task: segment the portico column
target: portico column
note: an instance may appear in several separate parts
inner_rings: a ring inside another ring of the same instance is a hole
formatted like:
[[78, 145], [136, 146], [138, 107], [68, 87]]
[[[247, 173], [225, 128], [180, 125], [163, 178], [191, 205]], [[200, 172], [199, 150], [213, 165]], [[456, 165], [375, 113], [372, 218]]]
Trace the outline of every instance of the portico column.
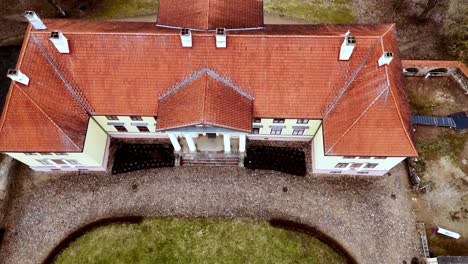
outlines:
[[184, 136], [186, 140], [188, 147], [189, 147], [189, 151], [193, 153], [194, 152], [196, 152], [196, 146], [193, 140], [193, 137], [189, 134], [184, 134]]
[[181, 148], [180, 143], [179, 144], [178, 139], [176, 135], [174, 134], [168, 134], [170, 140], [173, 146], [175, 151], [178, 152], [180, 152]]
[[231, 152], [231, 141], [230, 143], [231, 135], [229, 134], [225, 134], [223, 135], [224, 145], [224, 152], [227, 154]]
[[240, 153], [244, 153], [246, 149], [246, 136], [245, 134], [241, 134], [240, 136], [239, 134], [239, 151]]

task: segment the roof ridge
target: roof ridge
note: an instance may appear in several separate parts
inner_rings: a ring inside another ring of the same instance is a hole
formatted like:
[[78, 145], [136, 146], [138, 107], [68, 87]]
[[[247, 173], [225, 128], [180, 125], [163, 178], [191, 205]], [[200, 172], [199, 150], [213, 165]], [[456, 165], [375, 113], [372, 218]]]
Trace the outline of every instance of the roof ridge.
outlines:
[[1, 123], [0, 124], [0, 131], [2, 130], [6, 120], [6, 116], [8, 111], [9, 111], [9, 106], [13, 91], [14, 88], [16, 83], [15, 81], [12, 81], [9, 88], [9, 91], [6, 98], [4, 107], [1, 115], [0, 118]]
[[163, 100], [167, 97], [176, 92], [195, 80], [199, 78], [202, 74], [207, 72], [208, 70], [207, 68], [203, 68], [203, 69], [199, 71], [185, 79], [181, 82], [173, 87], [174, 88], [169, 89], [161, 95], [159, 96], [159, 100]]
[[322, 118], [326, 118], [334, 108], [335, 106], [345, 93], [351, 85], [351, 84], [364, 67], [372, 55], [375, 49], [381, 41], [379, 37], [374, 45], [361, 63], [351, 77], [345, 84], [341, 89], [337, 96], [335, 96], [333, 100], [325, 111]]
[[255, 98], [239, 87], [233, 84], [226, 79], [219, 75], [215, 72], [209, 69], [208, 68], [207, 72], [209, 76], [218, 81], [224, 84], [250, 100], [252, 100]]
[[396, 26], [396, 25], [395, 23], [391, 23], [389, 26], [389, 28], [381, 35], [381, 39], [382, 38], [389, 32], [393, 30]]
[[375, 104], [386, 91], [388, 92], [390, 89], [389, 85], [387, 82], [387, 87], [384, 89], [382, 91], [368, 106], [353, 123], [340, 137], [329, 149], [325, 154], [329, 154], [329, 153], [344, 137], [359, 121], [369, 110], [372, 106], [376, 105]]
[[58, 126], [54, 120], [35, 102], [25, 91], [18, 86], [16, 85], [17, 88], [27, 97], [32, 104], [38, 108], [41, 113], [47, 117], [57, 129], [63, 133], [68, 140], [79, 150], [82, 150], [68, 135], [65, 131], [62, 130], [60, 126]]
[[206, 113], [205, 115], [206, 106], [207, 92], [208, 80], [208, 74], [206, 72], [201, 76], [204, 76], [205, 80], [204, 81], [203, 93], [202, 108], [202, 116], [201, 121], [204, 125], [205, 122]]
[[[412, 149], [417, 153], [417, 151], [409, 134], [407, 129], [404, 124], [403, 121], [399, 106], [397, 104], [394, 93], [393, 94], [392, 88], [389, 81], [389, 90], [391, 97], [392, 95], [393, 103], [395, 106], [399, 119], [401, 125], [407, 138], [411, 144], [410, 144]], [[386, 68], [386, 73], [388, 79], [388, 68]]]
[[[77, 92], [70, 83], [61, 72], [59, 68], [57, 67], [52, 58], [48, 55], [46, 51], [39, 41], [31, 34], [31, 36], [34, 42], [41, 52], [41, 53], [46, 59], [55, 72], [62, 81], [74, 99], [82, 108], [88, 115], [92, 114], [89, 112], [94, 112], [94, 111], [93, 107], [89, 103], [91, 109], [88, 109], [85, 104], [80, 97]], [[86, 101], [88, 100], [85, 97]]]

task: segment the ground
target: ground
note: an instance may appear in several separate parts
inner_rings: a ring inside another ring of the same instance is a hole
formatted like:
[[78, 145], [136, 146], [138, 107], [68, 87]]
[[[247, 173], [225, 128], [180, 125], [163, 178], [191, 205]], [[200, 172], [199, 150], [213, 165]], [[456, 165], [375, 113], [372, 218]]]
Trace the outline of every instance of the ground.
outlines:
[[414, 216], [409, 202], [407, 176], [405, 166], [401, 164], [391, 172], [391, 176], [379, 177], [328, 176], [298, 177], [271, 171], [252, 171], [241, 168], [165, 168], [115, 175], [101, 173], [79, 174], [75, 173], [57, 174], [33, 172], [21, 164], [17, 166], [4, 222], [6, 231], [0, 254], [5, 263], [20, 263], [25, 264], [41, 262], [57, 244], [71, 233], [85, 225], [103, 218], [133, 215], [144, 216], [158, 216], [256, 219], [260, 221], [274, 218], [289, 220], [308, 225], [327, 235], [354, 257], [358, 263], [402, 263], [404, 259], [409, 263], [414, 256], [420, 257], [422, 252], [415, 227]]
[[[428, 229], [429, 244], [431, 253], [438, 255], [468, 255], [468, 213], [468, 132], [460, 133], [448, 128], [416, 126], [415, 137], [416, 145], [420, 156], [417, 162], [417, 170], [424, 183], [429, 183], [430, 187], [427, 193], [414, 193], [412, 198], [418, 221], [425, 222]], [[468, 97], [457, 83], [450, 77], [435, 77], [426, 79], [419, 77], [407, 78], [406, 79], [412, 114], [437, 115], [442, 116], [462, 111], [468, 111]], [[459, 241], [439, 235], [430, 234], [430, 229], [436, 225], [459, 233], [463, 236]]]
[[56, 260], [55, 264], [80, 263], [142, 263], [250, 263], [295, 263], [338, 264], [346, 262], [340, 255], [314, 237], [303, 233], [290, 231], [273, 227], [267, 222], [260, 222], [245, 220], [193, 219], [163, 218], [150, 218], [139, 224], [115, 224], [101, 227], [88, 233], [74, 241]]

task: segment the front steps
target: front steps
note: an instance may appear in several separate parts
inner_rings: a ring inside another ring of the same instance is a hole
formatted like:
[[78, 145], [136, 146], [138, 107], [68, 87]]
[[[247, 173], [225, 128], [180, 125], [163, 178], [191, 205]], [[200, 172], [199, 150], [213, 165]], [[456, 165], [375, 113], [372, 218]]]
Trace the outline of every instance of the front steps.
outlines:
[[243, 160], [238, 153], [234, 152], [232, 153], [226, 154], [222, 152], [202, 152], [198, 153], [185, 153], [181, 154], [181, 158], [180, 163], [181, 166], [218, 166], [216, 167], [224, 166], [235, 167], [239, 166], [243, 166]]

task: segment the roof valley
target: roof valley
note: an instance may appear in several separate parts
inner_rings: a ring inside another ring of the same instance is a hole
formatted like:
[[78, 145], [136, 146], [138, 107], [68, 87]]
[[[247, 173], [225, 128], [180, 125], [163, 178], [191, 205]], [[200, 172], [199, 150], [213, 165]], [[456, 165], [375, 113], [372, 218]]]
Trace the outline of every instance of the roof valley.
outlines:
[[358, 67], [352, 75], [348, 82], [344, 85], [338, 94], [334, 99], [327, 109], [323, 115], [323, 118], [326, 118], [330, 113], [338, 102], [339, 102], [343, 95], [351, 85], [364, 66], [365, 66], [369, 59], [372, 55], [375, 49], [379, 44], [381, 42], [379, 37], [377, 42], [370, 50], [366, 56]]
[[[72, 86], [70, 83], [61, 72], [59, 68], [58, 68], [56, 64], [46, 51], [39, 41], [35, 36], [31, 34], [32, 39], [48, 62], [65, 85], [75, 100], [88, 115], [91, 115], [91, 112], [94, 112], [93, 109], [89, 109], [87, 108], [85, 103], [82, 101], [77, 92]], [[90, 105], [89, 102], [88, 105]]]

